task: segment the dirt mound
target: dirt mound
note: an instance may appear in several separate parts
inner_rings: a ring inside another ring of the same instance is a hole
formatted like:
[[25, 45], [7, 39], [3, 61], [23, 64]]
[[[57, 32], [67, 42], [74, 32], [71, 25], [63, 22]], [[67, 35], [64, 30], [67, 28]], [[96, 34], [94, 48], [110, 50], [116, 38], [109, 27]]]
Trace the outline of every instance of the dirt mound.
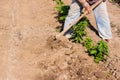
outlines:
[[[120, 50], [120, 38], [118, 35], [120, 32], [120, 26], [119, 22], [120, 18], [120, 11], [117, 7], [110, 3], [108, 3], [108, 9], [113, 27], [112, 25], [112, 30], [114, 38], [114, 43], [110, 49], [110, 56], [107, 61], [108, 62], [101, 62], [97, 65], [94, 61], [94, 58], [90, 56], [87, 54], [85, 49], [81, 44], [77, 44], [69, 41], [66, 37], [60, 37], [60, 39], [57, 39], [53, 36], [48, 36], [54, 34], [59, 34], [55, 31], [55, 27], [60, 25], [56, 19], [57, 13], [55, 9], [56, 3], [52, 0], [1, 0], [0, 3], [0, 22], [1, 20], [0, 27], [0, 39], [0, 61], [1, 59], [0, 66], [1, 64], [0, 69], [2, 72], [0, 72], [0, 80], [120, 80], [120, 54], [119, 56]], [[94, 31], [88, 28], [87, 32], [89, 32], [88, 34], [97, 44], [97, 41], [101, 39], [98, 37]], [[94, 19], [95, 18], [90, 15], [90, 20], [94, 25], [97, 31], [97, 29], [94, 20]], [[68, 4], [70, 0], [63, 0]]]
[[55, 36], [51, 35], [52, 36], [48, 37], [47, 41], [46, 46], [51, 49], [60, 49], [60, 47], [62, 47], [66, 48], [71, 47], [70, 44], [69, 40], [65, 37], [63, 36], [59, 37], [61, 38], [56, 38]]

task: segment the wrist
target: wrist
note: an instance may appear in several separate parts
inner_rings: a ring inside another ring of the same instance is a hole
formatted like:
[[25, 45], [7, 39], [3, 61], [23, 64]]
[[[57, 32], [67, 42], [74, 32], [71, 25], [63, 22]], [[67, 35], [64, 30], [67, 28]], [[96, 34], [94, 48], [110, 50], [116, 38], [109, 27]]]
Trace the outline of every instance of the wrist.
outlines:
[[86, 2], [84, 2], [83, 5], [83, 7], [88, 7], [90, 5]]

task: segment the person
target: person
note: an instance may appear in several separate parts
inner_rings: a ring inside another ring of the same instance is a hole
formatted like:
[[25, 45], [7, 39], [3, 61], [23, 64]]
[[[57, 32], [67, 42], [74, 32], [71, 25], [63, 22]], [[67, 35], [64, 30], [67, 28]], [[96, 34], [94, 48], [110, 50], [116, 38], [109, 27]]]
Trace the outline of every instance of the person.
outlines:
[[[98, 5], [93, 11], [95, 16], [96, 24], [97, 22], [98, 32], [99, 36], [103, 39], [107, 41], [111, 40], [112, 36], [111, 28], [110, 23], [110, 22], [107, 10], [106, 2], [107, 1], [103, 0], [103, 2]], [[73, 22], [75, 21], [73, 20], [75, 20], [80, 16], [83, 9], [83, 8], [89, 13], [92, 11], [90, 7], [91, 5], [98, 1], [99, 0], [72, 0], [72, 5], [71, 3], [70, 8], [64, 24], [63, 29], [63, 30]], [[68, 39], [69, 38], [71, 37], [71, 33], [72, 33], [69, 29], [69, 31], [65, 33], [65, 35]]]

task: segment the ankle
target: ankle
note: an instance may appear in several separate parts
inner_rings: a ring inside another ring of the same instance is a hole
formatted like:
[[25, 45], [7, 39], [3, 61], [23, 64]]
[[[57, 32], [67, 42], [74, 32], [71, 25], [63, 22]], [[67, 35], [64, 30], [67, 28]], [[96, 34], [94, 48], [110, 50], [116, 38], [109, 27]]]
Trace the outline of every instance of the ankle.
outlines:
[[111, 41], [111, 39], [105, 39], [106, 42], [110, 43]]

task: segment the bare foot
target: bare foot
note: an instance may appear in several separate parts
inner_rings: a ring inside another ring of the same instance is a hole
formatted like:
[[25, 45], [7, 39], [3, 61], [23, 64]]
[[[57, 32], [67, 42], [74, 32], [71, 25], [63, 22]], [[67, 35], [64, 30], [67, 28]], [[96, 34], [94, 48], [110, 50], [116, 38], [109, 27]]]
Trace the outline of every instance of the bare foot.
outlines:
[[105, 39], [105, 42], [106, 40], [109, 44], [111, 41], [111, 39]]
[[105, 40], [110, 48], [111, 47], [112, 47], [113, 44], [114, 46], [114, 41], [111, 39], [105, 39]]

